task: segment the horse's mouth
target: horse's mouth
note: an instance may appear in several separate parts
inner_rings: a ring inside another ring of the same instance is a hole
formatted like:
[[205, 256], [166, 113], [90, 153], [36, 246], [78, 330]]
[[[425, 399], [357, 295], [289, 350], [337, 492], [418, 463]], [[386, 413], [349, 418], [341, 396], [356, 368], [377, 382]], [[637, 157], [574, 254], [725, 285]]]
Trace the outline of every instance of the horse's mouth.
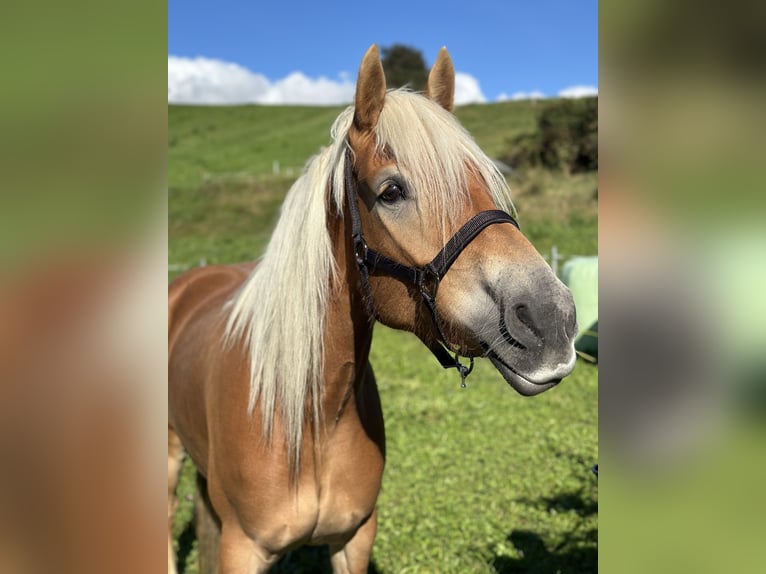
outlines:
[[559, 378], [541, 382], [534, 382], [525, 377], [506, 362], [496, 353], [489, 348], [489, 346], [483, 343], [482, 346], [484, 347], [486, 356], [498, 370], [509, 385], [520, 394], [524, 396], [533, 396], [541, 393], [557, 385], [562, 380]]

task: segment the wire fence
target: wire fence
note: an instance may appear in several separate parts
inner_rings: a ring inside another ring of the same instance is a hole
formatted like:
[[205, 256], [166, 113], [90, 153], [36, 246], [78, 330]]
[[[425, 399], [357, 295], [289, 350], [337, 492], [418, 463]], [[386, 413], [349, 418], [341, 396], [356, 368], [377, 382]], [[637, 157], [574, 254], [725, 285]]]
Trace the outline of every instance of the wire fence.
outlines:
[[549, 254], [542, 254], [543, 258], [548, 262], [556, 276], [559, 276], [559, 272], [564, 263], [570, 260], [582, 257], [590, 257], [594, 255], [575, 254], [563, 253], [559, 251], [558, 247], [555, 244], [551, 249]]

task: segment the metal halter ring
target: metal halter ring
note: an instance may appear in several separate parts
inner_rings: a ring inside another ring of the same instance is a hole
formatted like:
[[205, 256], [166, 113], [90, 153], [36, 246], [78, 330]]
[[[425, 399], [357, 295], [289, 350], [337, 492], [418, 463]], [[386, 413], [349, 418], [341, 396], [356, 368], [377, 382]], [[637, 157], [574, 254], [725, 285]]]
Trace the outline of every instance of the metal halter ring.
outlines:
[[461, 388], [466, 388], [466, 380], [467, 376], [471, 373], [474, 367], [474, 357], [467, 357], [469, 360], [469, 366], [467, 367], [459, 362], [459, 354], [455, 353], [455, 362], [459, 371], [461, 378]]

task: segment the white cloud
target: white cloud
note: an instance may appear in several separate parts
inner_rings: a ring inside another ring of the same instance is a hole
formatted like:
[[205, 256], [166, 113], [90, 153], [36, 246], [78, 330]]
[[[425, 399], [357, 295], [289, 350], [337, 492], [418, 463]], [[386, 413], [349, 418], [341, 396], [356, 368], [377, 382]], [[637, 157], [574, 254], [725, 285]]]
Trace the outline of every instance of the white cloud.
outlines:
[[478, 80], [473, 76], [469, 74], [461, 72], [456, 72], [455, 77], [455, 94], [454, 101], [455, 105], [462, 105], [472, 103], [485, 103], [486, 99], [480, 87]]
[[509, 96], [509, 95], [504, 92], [497, 97], [497, 101], [503, 101], [510, 100], [514, 101], [521, 100], [532, 100], [543, 99], [547, 96], [542, 92], [538, 90], [528, 92], [520, 91], [515, 92]]
[[[168, 56], [168, 103], [208, 104], [239, 104], [244, 103], [330, 105], [349, 103], [353, 101], [355, 85], [348, 71], [339, 72], [336, 80], [324, 77], [311, 78], [298, 70], [279, 80], [271, 80], [236, 63], [202, 57], [192, 58]], [[483, 103], [487, 101], [477, 78], [467, 73], [457, 72], [455, 78], [455, 104]], [[497, 97], [497, 101], [546, 98], [541, 91], [520, 92], [509, 95], [504, 92]], [[597, 89], [586, 86], [577, 86], [560, 91], [559, 97], [580, 97], [597, 93]]]
[[261, 75], [256, 74], [237, 64], [204, 58], [190, 59], [168, 56], [168, 101], [172, 103], [195, 103], [216, 104], [239, 103], [256, 101], [266, 93], [270, 86], [268, 79]]
[[598, 96], [598, 88], [594, 86], [576, 85], [563, 89], [558, 92], [558, 97], [565, 98], [580, 98], [594, 96]]
[[341, 74], [339, 80], [332, 80], [324, 77], [310, 78], [300, 72], [295, 72], [280, 80], [272, 81], [260, 74], [255, 73], [240, 65], [219, 60], [200, 57], [196, 58], [187, 58], [168, 56], [168, 103], [223, 104], [254, 103], [285, 104], [342, 104], [352, 102], [354, 93], [354, 83], [350, 81], [347, 74]]
[[[559, 91], [556, 97], [563, 98], [580, 98], [598, 95], [598, 88], [593, 86], [579, 85], [566, 88]], [[549, 97], [541, 91], [537, 90], [527, 92], [525, 91], [517, 91], [510, 95], [505, 92], [503, 92], [497, 96], [496, 101], [501, 101], [534, 100], [545, 99]]]
[[261, 103], [286, 104], [309, 104], [328, 105], [349, 103], [353, 101], [355, 84], [347, 80], [334, 81], [324, 77], [310, 78], [300, 72], [293, 72], [285, 78], [273, 83]]

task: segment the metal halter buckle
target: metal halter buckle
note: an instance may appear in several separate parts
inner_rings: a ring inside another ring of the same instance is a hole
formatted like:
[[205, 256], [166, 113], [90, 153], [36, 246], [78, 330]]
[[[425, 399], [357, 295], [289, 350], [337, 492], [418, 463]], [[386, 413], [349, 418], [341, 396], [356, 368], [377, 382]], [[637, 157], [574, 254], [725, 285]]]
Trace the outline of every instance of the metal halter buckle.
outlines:
[[422, 269], [419, 285], [420, 291], [423, 297], [433, 303], [435, 300], [440, 281], [440, 277], [438, 273], [431, 268], [427, 266]]
[[365, 264], [368, 252], [368, 247], [364, 239], [360, 237], [356, 237], [358, 238], [354, 238], [354, 254], [357, 264], [361, 266], [361, 265]]

